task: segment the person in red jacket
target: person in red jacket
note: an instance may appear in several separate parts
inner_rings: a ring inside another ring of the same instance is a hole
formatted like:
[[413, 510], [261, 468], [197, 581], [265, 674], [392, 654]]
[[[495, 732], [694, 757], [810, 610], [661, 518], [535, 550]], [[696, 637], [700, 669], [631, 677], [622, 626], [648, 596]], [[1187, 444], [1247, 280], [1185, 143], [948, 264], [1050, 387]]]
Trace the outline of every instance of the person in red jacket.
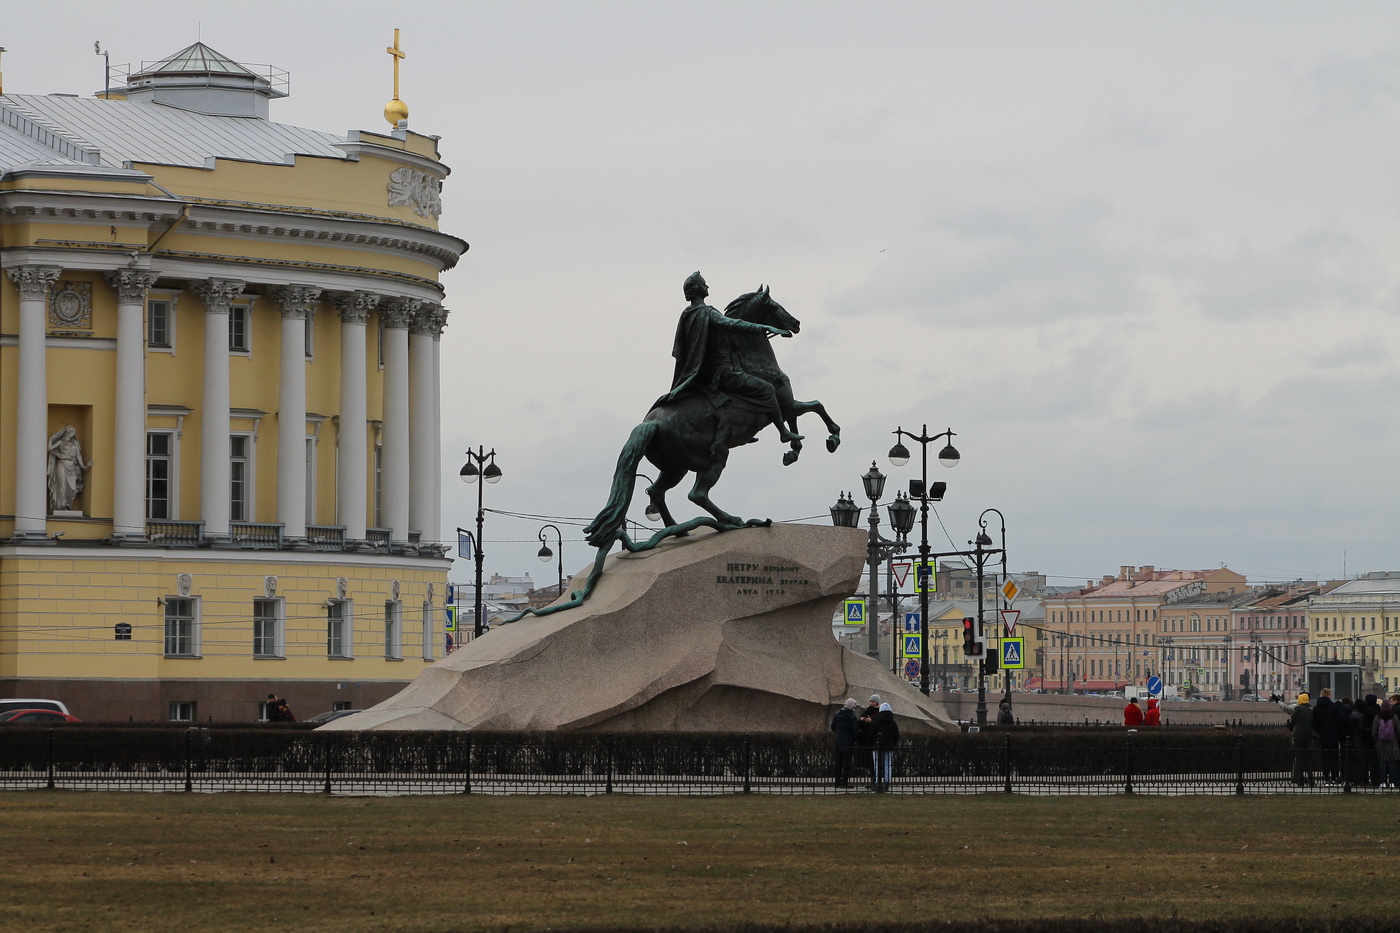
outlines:
[[1161, 712], [1159, 702], [1156, 698], [1150, 698], [1147, 702], [1147, 709], [1144, 715], [1144, 726], [1161, 726], [1160, 718]]
[[1139, 705], [1136, 697], [1132, 697], [1124, 708], [1124, 725], [1127, 727], [1138, 727], [1143, 725], [1144, 719], [1144, 713]]

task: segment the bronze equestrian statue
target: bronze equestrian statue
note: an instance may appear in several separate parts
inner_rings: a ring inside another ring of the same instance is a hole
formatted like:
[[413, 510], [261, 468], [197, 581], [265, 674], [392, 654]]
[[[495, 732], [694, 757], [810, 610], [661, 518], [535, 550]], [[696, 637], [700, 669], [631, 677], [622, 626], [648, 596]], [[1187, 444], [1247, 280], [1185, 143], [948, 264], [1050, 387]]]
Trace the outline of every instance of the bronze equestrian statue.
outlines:
[[[673, 349], [676, 366], [671, 390], [656, 401], [644, 419], [632, 431], [619, 457], [607, 504], [585, 529], [586, 539], [598, 552], [584, 589], [571, 592], [569, 600], [520, 614], [542, 615], [581, 605], [592, 591], [615, 542], [632, 552], [651, 549], [667, 537], [684, 535], [701, 526], [723, 531], [772, 524], [770, 519], [745, 520], [721, 510], [708, 496], [726, 466], [729, 450], [753, 442], [763, 428], [772, 423], [788, 448], [783, 457], [785, 466], [797, 461], [803, 437], [795, 432], [798, 416], [815, 411], [828, 427], [827, 450], [834, 452], [840, 444], [840, 429], [819, 401], [795, 401], [789, 381], [779, 366], [769, 340], [773, 336], [790, 337], [800, 331], [800, 323], [772, 298], [766, 285], [733, 300], [723, 314], [705, 302], [710, 290], [698, 271], [685, 280], [684, 292], [689, 304], [680, 317]], [[659, 470], [656, 481], [646, 493], [666, 526], [644, 542], [634, 542], [625, 531], [626, 512], [634, 491], [637, 468], [644, 457]], [[676, 523], [665, 500], [665, 493], [680, 483], [687, 473], [695, 473], [695, 482], [687, 497], [710, 515]]]

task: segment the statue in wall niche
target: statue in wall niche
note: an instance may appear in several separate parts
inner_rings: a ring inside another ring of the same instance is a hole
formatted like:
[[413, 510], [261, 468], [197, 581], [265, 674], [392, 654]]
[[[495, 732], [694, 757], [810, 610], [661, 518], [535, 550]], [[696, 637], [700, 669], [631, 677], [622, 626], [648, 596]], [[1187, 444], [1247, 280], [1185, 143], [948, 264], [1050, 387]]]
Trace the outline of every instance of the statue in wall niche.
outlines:
[[[672, 352], [676, 366], [670, 391], [657, 400], [626, 441], [616, 467], [607, 504], [585, 529], [587, 540], [598, 552], [584, 588], [570, 593], [568, 600], [521, 614], [543, 615], [580, 605], [590, 596], [614, 543], [631, 552], [649, 550], [670, 536], [683, 536], [700, 526], [722, 531], [772, 524], [770, 519], [744, 519], [720, 509], [709, 496], [726, 466], [730, 450], [757, 441], [759, 432], [771, 424], [778, 430], [780, 442], [787, 446], [782, 462], [789, 466], [798, 459], [804, 438], [796, 432], [798, 416], [812, 412], [822, 418], [828, 430], [827, 451], [834, 452], [840, 444], [840, 429], [819, 401], [797, 401], [769, 341], [774, 336], [790, 337], [799, 332], [801, 323], [774, 300], [766, 286], [735, 298], [722, 313], [706, 302], [710, 289], [698, 270], [686, 279], [682, 288], [688, 303], [679, 320]], [[644, 542], [634, 542], [626, 532], [626, 512], [634, 491], [637, 469], [644, 457], [658, 469], [657, 479], [646, 491], [651, 506], [667, 526]], [[710, 514], [677, 524], [664, 497], [691, 472], [696, 478], [687, 498]]]
[[83, 473], [93, 465], [91, 461], [84, 463], [80, 443], [77, 438], [75, 428], [69, 424], [50, 437], [48, 447], [48, 495], [50, 512], [71, 511], [75, 499], [84, 489]]

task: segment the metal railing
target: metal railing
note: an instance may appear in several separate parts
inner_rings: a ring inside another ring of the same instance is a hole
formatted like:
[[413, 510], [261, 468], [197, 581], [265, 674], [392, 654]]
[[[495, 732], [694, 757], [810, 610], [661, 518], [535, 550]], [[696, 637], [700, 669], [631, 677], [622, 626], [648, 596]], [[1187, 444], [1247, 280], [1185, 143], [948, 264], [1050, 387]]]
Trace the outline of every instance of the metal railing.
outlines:
[[152, 544], [162, 547], [201, 547], [204, 543], [204, 521], [150, 520], [149, 518], [146, 522], [146, 537]]
[[[740, 793], [815, 794], [848, 791], [832, 780], [842, 753], [809, 737], [687, 736], [673, 741], [655, 736], [317, 732], [279, 729], [85, 729], [11, 726], [0, 749], [0, 789], [54, 788], [125, 791], [202, 791], [427, 794], [465, 793], [702, 795]], [[958, 794], [998, 792], [1040, 795], [1153, 794], [1166, 795], [1372, 792], [1380, 782], [1373, 750], [1348, 748], [1306, 751], [1301, 759], [1278, 737], [1223, 736], [1221, 741], [1143, 741], [1136, 735], [1081, 741], [1025, 731], [904, 744], [894, 750], [891, 793]], [[850, 751], [851, 790], [861, 791], [871, 779], [870, 753]]]

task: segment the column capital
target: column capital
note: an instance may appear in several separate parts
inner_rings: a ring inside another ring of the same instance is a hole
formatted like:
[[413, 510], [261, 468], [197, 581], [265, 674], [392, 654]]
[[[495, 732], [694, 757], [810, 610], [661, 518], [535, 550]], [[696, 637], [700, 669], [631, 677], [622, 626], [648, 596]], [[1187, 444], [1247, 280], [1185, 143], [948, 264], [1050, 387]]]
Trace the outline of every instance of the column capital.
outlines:
[[119, 304], [143, 303], [149, 290], [155, 283], [159, 277], [157, 273], [136, 269], [121, 269], [103, 273], [105, 278], [111, 287], [117, 294]]
[[445, 308], [439, 305], [434, 312], [434, 321], [433, 340], [440, 341], [444, 330], [447, 325], [450, 312]]
[[43, 299], [52, 285], [56, 282], [62, 271], [61, 267], [53, 266], [25, 265], [7, 269], [6, 273], [19, 290], [21, 299]]
[[191, 283], [190, 289], [204, 301], [206, 313], [229, 313], [232, 300], [243, 293], [245, 282], [238, 280], [210, 278], [203, 281]]
[[441, 330], [441, 324], [439, 319], [442, 309], [440, 304], [425, 302], [418, 307], [413, 314], [410, 324], [410, 333], [414, 335], [429, 335], [440, 338]]
[[366, 291], [355, 291], [351, 292], [330, 292], [330, 299], [340, 316], [343, 324], [366, 324], [369, 315], [379, 304], [381, 299], [378, 294]]
[[385, 299], [381, 304], [379, 311], [381, 319], [386, 328], [406, 329], [410, 326], [417, 310], [424, 303], [415, 299], [397, 297]]
[[279, 304], [282, 318], [304, 319], [312, 312], [321, 295], [321, 290], [313, 287], [293, 285], [269, 289], [269, 295]]

